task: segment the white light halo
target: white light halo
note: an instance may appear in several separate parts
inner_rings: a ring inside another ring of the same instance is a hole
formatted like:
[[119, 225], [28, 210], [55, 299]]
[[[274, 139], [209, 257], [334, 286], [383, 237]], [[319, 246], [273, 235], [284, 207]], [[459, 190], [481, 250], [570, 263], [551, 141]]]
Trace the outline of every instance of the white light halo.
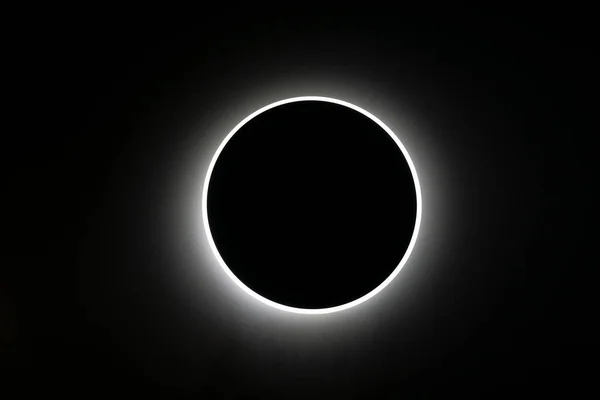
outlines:
[[[395, 278], [406, 263], [415, 245], [420, 226], [422, 210], [421, 190], [415, 166], [406, 149], [389, 127], [371, 113], [353, 104], [333, 98], [318, 96], [300, 96], [277, 101], [261, 108], [249, 115], [236, 125], [220, 144], [212, 158], [208, 168], [203, 187], [202, 196], [202, 217], [206, 235], [211, 249], [221, 267], [238, 287], [255, 299], [271, 307], [284, 311], [299, 314], [327, 314], [349, 309], [367, 301], [385, 288]], [[213, 239], [208, 221], [207, 201], [209, 184], [213, 169], [219, 156], [226, 145], [236, 132], [248, 122], [258, 115], [270, 109], [286, 104], [302, 101], [317, 101], [333, 103], [347, 107], [366, 116], [384, 129], [395, 142], [402, 152], [408, 163], [415, 185], [417, 200], [416, 220], [412, 236], [408, 247], [398, 266], [394, 270], [381, 284], [364, 296], [342, 305], [319, 309], [306, 309], [287, 306], [272, 301], [255, 292], [238, 279], [226, 264], [219, 252]]]

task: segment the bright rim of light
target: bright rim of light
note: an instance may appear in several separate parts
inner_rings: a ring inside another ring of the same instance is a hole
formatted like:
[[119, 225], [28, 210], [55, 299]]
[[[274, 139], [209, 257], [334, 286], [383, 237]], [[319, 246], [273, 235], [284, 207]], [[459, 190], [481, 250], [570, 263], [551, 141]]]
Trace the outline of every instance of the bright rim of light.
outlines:
[[[202, 219], [209, 244], [219, 264], [230, 278], [245, 292], [257, 300], [267, 305], [283, 311], [300, 314], [328, 314], [348, 309], [358, 305], [373, 297], [387, 286], [395, 278], [406, 263], [414, 247], [418, 234], [421, 221], [422, 205], [420, 185], [414, 165], [406, 149], [389, 127], [371, 113], [353, 104], [337, 99], [318, 96], [301, 96], [278, 101], [268, 105], [254, 112], [241, 121], [225, 138], [216, 151], [209, 165], [204, 183], [202, 195]], [[209, 183], [216, 161], [226, 145], [235, 133], [248, 122], [261, 113], [281, 105], [302, 101], [317, 101], [333, 103], [350, 108], [366, 116], [376, 123], [390, 135], [402, 152], [409, 165], [415, 185], [417, 199], [416, 222], [408, 248], [399, 264], [391, 274], [377, 287], [362, 297], [345, 304], [333, 307], [317, 309], [307, 309], [291, 307], [274, 302], [256, 293], [235, 276], [226, 264], [218, 251], [212, 236], [208, 220], [207, 200]]]

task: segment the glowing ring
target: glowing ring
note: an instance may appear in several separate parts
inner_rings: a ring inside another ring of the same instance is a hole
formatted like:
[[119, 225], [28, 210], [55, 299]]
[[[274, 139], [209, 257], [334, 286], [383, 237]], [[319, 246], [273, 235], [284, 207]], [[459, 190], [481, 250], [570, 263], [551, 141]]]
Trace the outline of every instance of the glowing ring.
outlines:
[[[421, 221], [422, 205], [420, 185], [414, 165], [406, 149], [392, 131], [379, 119], [367, 111], [355, 105], [344, 101], [326, 97], [314, 96], [301, 96], [278, 101], [257, 110], [241, 121], [225, 138], [216, 151], [211, 161], [205, 178], [202, 195], [202, 214], [205, 230], [209, 244], [218, 262], [229, 277], [245, 292], [262, 303], [280, 310], [300, 314], [324, 314], [336, 312], [348, 309], [358, 305], [371, 298], [381, 291], [395, 278], [406, 263], [414, 247], [418, 234]], [[417, 200], [416, 220], [414, 230], [408, 248], [399, 264], [391, 274], [378, 286], [370, 292], [359, 298], [343, 305], [319, 309], [305, 309], [286, 306], [272, 301], [255, 292], [238, 279], [225, 263], [218, 251], [212, 237], [208, 220], [207, 201], [210, 178], [216, 162], [224, 147], [235, 133], [249, 121], [258, 115], [270, 109], [281, 105], [301, 101], [319, 101], [332, 103], [344, 106], [359, 112], [374, 121], [390, 135], [402, 152], [409, 165], [415, 185]]]

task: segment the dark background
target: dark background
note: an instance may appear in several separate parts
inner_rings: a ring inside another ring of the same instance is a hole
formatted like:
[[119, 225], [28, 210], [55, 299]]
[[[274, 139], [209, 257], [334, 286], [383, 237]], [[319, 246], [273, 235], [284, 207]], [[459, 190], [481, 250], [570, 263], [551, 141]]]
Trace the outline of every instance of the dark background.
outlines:
[[[587, 386], [586, 353], [574, 349], [585, 342], [585, 312], [580, 281], [589, 267], [579, 250], [584, 234], [584, 152], [593, 128], [583, 122], [589, 102], [591, 24], [584, 10], [496, 10], [438, 9], [416, 14], [402, 8], [375, 12], [278, 12], [267, 13], [194, 11], [184, 19], [119, 11], [50, 9], [15, 18], [6, 39], [7, 85], [17, 90], [6, 93], [18, 123], [5, 128], [4, 159], [11, 189], [6, 194], [10, 242], [1, 275], [2, 389], [5, 398], [20, 398], [31, 392], [79, 397], [136, 396], [216, 398], [229, 397], [389, 397], [461, 394], [571, 393]], [[174, 278], [174, 269], [200, 267], [198, 259], [172, 244], [181, 224], [178, 208], [184, 201], [170, 196], [169, 186], [181, 171], [175, 162], [184, 149], [205, 138], [191, 127], [211, 125], [214, 114], [237, 96], [252, 97], [253, 90], [294, 73], [310, 75], [313, 70], [339, 71], [372, 83], [388, 101], [401, 95], [408, 114], [427, 122], [427, 147], [444, 179], [445, 228], [446, 246], [427, 250], [438, 258], [407, 270], [419, 277], [417, 286], [404, 285], [407, 301], [388, 302], [358, 322], [319, 327], [302, 321], [283, 326], [277, 318], [237, 312], [245, 305], [229, 305], [227, 295]]]

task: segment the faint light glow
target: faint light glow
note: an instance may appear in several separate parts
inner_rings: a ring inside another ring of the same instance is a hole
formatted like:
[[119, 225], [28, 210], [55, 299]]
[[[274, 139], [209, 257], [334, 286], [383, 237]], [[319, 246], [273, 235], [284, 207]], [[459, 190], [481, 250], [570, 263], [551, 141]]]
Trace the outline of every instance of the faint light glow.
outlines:
[[[422, 207], [421, 190], [419, 181], [415, 167], [411, 158], [404, 146], [388, 126], [371, 113], [353, 104], [333, 98], [317, 96], [301, 96], [278, 101], [270, 104], [254, 112], [242, 120], [225, 138], [219, 146], [212, 158], [207, 171], [202, 192], [202, 219], [209, 245], [219, 264], [236, 285], [253, 298], [271, 307], [291, 313], [302, 314], [329, 314], [352, 308], [370, 299], [387, 287], [408, 261], [416, 242], [421, 222]], [[376, 123], [390, 135], [402, 152], [410, 168], [415, 185], [417, 200], [416, 221], [411, 239], [408, 247], [398, 266], [394, 270], [380, 285], [362, 297], [345, 304], [333, 307], [318, 309], [307, 309], [291, 307], [274, 302], [256, 293], [235, 276], [221, 256], [214, 242], [208, 220], [207, 200], [210, 178], [216, 162], [223, 149], [236, 132], [256, 116], [268, 110], [281, 105], [301, 101], [319, 101], [332, 103], [344, 106], [354, 110], [366, 116]]]

